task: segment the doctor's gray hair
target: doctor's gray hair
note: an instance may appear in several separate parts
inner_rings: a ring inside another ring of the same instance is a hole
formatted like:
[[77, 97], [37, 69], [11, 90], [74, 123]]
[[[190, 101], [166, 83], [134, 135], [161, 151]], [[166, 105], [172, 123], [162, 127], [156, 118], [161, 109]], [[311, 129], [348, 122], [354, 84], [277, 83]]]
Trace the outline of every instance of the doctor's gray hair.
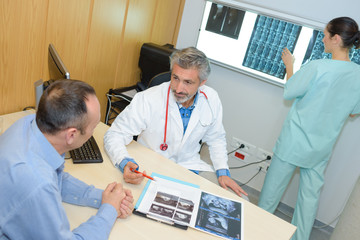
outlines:
[[199, 74], [198, 73], [200, 81], [207, 80], [210, 73], [211, 72], [209, 60], [203, 52], [199, 50], [194, 47], [188, 47], [190, 48], [186, 48], [173, 52], [170, 57], [170, 68], [172, 71], [174, 64], [176, 64], [180, 66], [180, 67], [185, 69], [189, 69], [193, 68], [198, 70]]

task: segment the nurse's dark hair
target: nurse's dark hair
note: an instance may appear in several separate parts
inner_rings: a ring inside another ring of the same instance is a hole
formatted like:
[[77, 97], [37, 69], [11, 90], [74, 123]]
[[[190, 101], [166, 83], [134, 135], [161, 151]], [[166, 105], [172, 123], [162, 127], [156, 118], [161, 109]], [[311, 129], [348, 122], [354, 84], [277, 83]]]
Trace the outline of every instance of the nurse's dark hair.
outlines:
[[86, 83], [78, 80], [59, 79], [50, 85], [44, 92], [40, 100], [36, 114], [36, 123], [41, 132], [53, 135], [60, 131], [74, 126], [77, 129], [83, 134], [85, 133], [85, 129], [88, 123], [86, 100], [87, 100], [89, 95], [95, 95], [95, 89]]
[[343, 47], [348, 48], [352, 48], [354, 45], [356, 49], [360, 47], [360, 34], [358, 25], [352, 18], [346, 17], [341, 17], [331, 20], [327, 25], [327, 29], [330, 34], [331, 37], [337, 34], [342, 38], [343, 43]]
[[179, 50], [178, 50], [172, 53], [170, 57], [170, 68], [172, 71], [174, 64], [178, 64], [181, 68], [188, 69], [194, 68], [198, 70], [199, 74], [198, 78], [199, 77], [200, 81], [207, 80], [209, 75], [210, 75], [211, 70], [209, 61], [205, 54], [201, 51], [197, 49], [194, 47], [189, 47]]

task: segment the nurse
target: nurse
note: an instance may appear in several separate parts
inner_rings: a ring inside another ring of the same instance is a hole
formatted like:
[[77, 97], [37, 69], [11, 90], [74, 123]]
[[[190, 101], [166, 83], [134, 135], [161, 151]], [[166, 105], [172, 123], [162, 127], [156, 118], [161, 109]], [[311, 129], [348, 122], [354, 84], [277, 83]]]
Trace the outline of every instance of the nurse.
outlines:
[[332, 54], [332, 59], [313, 60], [304, 66], [293, 75], [293, 58], [288, 49], [284, 49], [282, 58], [285, 65], [288, 79], [284, 91], [284, 98], [288, 100], [295, 99], [283, 126], [282, 130], [274, 148], [274, 155], [269, 169], [266, 176], [259, 200], [259, 206], [273, 214], [296, 168], [300, 167], [300, 180], [297, 200], [292, 222], [298, 228], [292, 239], [305, 240], [309, 238], [317, 211], [320, 192], [324, 182], [324, 171], [326, 167], [336, 140], [347, 118], [360, 113], [360, 66], [349, 59], [349, 51], [352, 47], [359, 48], [360, 44], [360, 35], [357, 23], [353, 19], [346, 17], [340, 17], [330, 21], [324, 30], [323, 42], [325, 46], [325, 52]]
[[[230, 176], [227, 154], [225, 132], [222, 122], [222, 107], [217, 91], [205, 85], [210, 72], [209, 62], [204, 53], [195, 48], [191, 47], [176, 51], [170, 56], [171, 81], [148, 89], [142, 92], [137, 93], [127, 108], [119, 114], [104, 137], [104, 143], [105, 149], [113, 163], [123, 174], [125, 181], [129, 183], [138, 184], [143, 180], [142, 174], [132, 172], [130, 168], [139, 169], [138, 165], [126, 150], [126, 145], [130, 143], [134, 136], [138, 136], [137, 141], [143, 145], [157, 152], [178, 164], [196, 173], [203, 172], [215, 172], [219, 183], [224, 189], [231, 188], [238, 196], [247, 195], [243, 190]], [[202, 142], [208, 145], [213, 166], [201, 161], [199, 153]]]

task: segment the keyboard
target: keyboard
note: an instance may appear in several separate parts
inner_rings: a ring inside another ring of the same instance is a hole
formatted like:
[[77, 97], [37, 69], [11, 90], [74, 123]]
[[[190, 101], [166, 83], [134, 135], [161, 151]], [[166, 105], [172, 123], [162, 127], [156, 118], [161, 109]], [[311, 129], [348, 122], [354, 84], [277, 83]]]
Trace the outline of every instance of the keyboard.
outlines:
[[102, 157], [101, 152], [96, 142], [94, 137], [93, 136], [79, 148], [69, 151], [69, 152], [74, 164], [81, 163], [99, 163], [103, 162], [103, 158]]

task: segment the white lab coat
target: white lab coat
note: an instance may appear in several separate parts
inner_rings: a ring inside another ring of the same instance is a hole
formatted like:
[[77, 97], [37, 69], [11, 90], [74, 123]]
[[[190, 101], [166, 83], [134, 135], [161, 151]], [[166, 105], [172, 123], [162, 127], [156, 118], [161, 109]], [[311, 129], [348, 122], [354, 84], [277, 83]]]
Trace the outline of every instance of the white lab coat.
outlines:
[[[165, 151], [160, 150], [160, 146], [164, 140], [164, 134], [167, 96], [169, 85], [169, 81], [158, 86], [153, 87], [142, 92], [137, 93], [128, 107], [119, 114], [104, 137], [105, 150], [114, 164], [121, 162], [126, 157], [130, 157], [125, 146], [131, 142], [134, 136], [138, 136], [138, 142], [171, 160], [188, 169], [204, 171], [212, 171], [220, 169], [228, 169], [225, 132], [222, 122], [222, 106], [220, 100], [216, 91], [205, 85], [198, 89], [205, 93], [208, 98], [208, 101], [202, 93], [198, 93], [198, 98], [194, 108], [185, 134], [183, 134], [183, 125], [178, 106], [172, 93], [170, 92], [169, 100], [167, 130], [166, 142], [169, 148]], [[200, 140], [207, 143], [209, 147], [210, 156], [214, 166], [211, 166], [200, 159]]]

